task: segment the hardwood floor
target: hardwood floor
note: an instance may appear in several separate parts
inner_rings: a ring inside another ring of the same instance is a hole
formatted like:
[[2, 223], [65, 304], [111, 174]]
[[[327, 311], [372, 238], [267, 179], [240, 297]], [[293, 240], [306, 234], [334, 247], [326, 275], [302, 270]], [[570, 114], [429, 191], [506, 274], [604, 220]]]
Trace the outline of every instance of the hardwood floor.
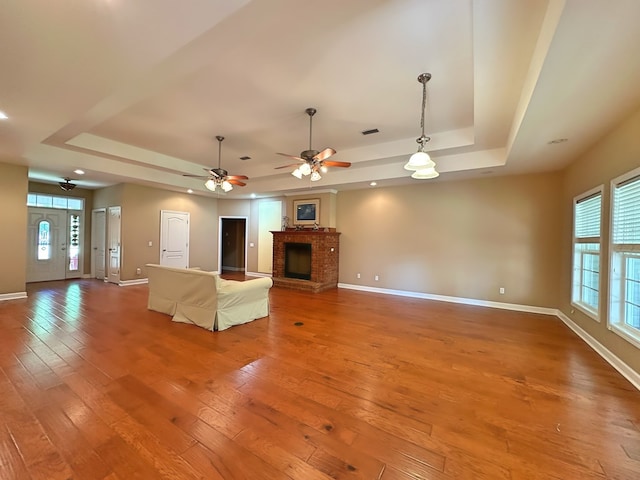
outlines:
[[5, 479], [321, 479], [634, 479], [640, 478], [640, 393], [555, 317], [419, 300], [338, 289], [316, 294], [272, 288], [270, 317], [214, 334], [197, 327], [171, 322], [168, 316], [146, 310], [147, 285], [120, 287], [91, 280], [29, 284], [28, 299], [0, 302], [0, 478]]

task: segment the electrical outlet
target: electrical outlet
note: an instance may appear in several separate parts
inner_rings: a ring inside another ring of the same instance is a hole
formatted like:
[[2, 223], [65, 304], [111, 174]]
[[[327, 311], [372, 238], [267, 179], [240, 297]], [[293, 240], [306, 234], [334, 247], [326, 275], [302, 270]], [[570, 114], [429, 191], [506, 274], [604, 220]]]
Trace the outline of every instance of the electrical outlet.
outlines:
[[504, 287], [500, 287], [499, 292], [501, 294], [505, 294], [505, 289]]
[[375, 281], [379, 281], [379, 276], [377, 275], [375, 275], [374, 278]]
[[357, 273], [356, 276], [357, 279], [360, 279], [361, 278], [361, 274], [359, 273]]
[[136, 273], [137, 275], [141, 275], [141, 268], [136, 268]]

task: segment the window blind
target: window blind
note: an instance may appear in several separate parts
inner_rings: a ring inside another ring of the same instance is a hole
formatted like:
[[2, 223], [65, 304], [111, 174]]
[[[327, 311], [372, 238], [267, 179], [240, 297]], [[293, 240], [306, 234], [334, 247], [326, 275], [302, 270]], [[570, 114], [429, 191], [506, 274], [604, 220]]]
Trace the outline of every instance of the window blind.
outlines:
[[615, 186], [613, 199], [612, 239], [614, 244], [640, 244], [640, 177], [636, 177]]
[[601, 212], [601, 206], [602, 196], [600, 192], [596, 194], [577, 201], [575, 208], [575, 219], [574, 232], [575, 238], [600, 238]]

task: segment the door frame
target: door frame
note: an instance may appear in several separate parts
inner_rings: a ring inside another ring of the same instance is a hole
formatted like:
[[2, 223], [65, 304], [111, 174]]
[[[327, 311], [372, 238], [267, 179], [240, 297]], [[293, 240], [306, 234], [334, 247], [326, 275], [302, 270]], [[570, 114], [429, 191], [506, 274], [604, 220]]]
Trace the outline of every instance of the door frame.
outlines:
[[244, 238], [244, 271], [246, 275], [247, 269], [248, 254], [247, 250], [248, 236], [249, 216], [241, 216], [225, 215], [223, 216], [219, 216], [218, 235], [218, 252], [217, 256], [218, 262], [218, 273], [221, 274], [222, 272], [222, 262], [223, 264], [222, 251], [223, 240], [222, 233], [222, 228], [223, 220], [230, 219], [228, 220], [237, 219], [245, 219]]
[[94, 250], [97, 249], [96, 242], [97, 237], [96, 232], [96, 219], [97, 213], [104, 212], [104, 224], [103, 228], [104, 236], [103, 240], [105, 246], [104, 250], [105, 252], [103, 258], [103, 281], [106, 276], [106, 264], [107, 224], [107, 213], [106, 208], [99, 208], [91, 210], [91, 270], [90, 272], [91, 278], [96, 278], [96, 266]]
[[[107, 241], [106, 246], [108, 251], [105, 272], [105, 277], [104, 281], [120, 285], [122, 263], [123, 259], [122, 238], [122, 206], [107, 206], [106, 225], [106, 235]], [[118, 228], [118, 262], [117, 273], [112, 273], [111, 260], [112, 258], [110, 245], [111, 239], [111, 212], [118, 210], [118, 217], [119, 221]]]

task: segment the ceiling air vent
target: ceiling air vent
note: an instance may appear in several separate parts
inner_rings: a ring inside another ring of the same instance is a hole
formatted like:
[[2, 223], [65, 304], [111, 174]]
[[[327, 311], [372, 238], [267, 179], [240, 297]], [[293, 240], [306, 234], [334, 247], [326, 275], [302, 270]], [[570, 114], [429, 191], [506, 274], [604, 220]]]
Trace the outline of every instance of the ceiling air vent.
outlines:
[[372, 134], [379, 133], [379, 130], [376, 128], [372, 128], [374, 129], [365, 130], [361, 132], [363, 136], [364, 135], [368, 135]]

